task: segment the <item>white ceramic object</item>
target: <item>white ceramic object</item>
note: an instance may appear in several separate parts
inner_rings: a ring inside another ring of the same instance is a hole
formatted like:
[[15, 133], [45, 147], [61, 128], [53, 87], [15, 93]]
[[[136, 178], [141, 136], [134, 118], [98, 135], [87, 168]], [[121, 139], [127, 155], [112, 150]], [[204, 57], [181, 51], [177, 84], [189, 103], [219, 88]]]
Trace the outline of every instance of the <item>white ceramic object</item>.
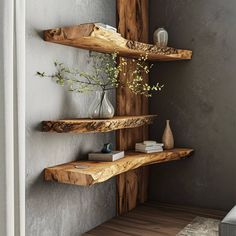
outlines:
[[168, 32], [163, 28], [159, 28], [154, 32], [153, 37], [154, 44], [155, 44], [161, 47], [167, 47], [168, 43]]

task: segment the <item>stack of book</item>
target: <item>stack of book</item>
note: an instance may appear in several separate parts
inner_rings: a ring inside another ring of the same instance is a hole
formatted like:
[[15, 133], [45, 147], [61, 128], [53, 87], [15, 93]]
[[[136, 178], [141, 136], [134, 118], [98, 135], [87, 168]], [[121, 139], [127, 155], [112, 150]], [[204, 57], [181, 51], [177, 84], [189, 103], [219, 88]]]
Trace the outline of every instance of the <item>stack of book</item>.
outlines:
[[142, 143], [136, 143], [135, 147], [135, 151], [138, 152], [149, 153], [162, 152], [163, 150], [163, 145], [162, 143], [158, 143], [155, 141], [145, 141]]
[[111, 162], [118, 160], [124, 157], [125, 156], [124, 151], [113, 151], [109, 153], [100, 153], [102, 152], [96, 153], [89, 153], [88, 158], [88, 160], [93, 161]]

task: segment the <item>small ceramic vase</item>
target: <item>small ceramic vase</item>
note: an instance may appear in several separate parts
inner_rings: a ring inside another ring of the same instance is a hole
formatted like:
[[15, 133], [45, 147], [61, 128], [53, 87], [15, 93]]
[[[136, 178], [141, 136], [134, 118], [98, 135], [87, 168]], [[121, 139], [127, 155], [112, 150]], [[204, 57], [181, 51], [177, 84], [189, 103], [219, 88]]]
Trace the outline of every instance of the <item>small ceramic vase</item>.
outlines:
[[111, 143], [108, 143], [104, 144], [104, 145], [101, 151], [103, 153], [111, 153], [112, 149], [111, 151], [112, 144]]
[[168, 43], [168, 32], [163, 28], [159, 28], [154, 32], [153, 37], [154, 44], [155, 44], [160, 47], [167, 47]]
[[170, 122], [168, 119], [166, 122], [166, 126], [163, 134], [162, 141], [164, 145], [164, 149], [173, 149], [174, 147], [174, 139], [173, 134], [170, 127]]

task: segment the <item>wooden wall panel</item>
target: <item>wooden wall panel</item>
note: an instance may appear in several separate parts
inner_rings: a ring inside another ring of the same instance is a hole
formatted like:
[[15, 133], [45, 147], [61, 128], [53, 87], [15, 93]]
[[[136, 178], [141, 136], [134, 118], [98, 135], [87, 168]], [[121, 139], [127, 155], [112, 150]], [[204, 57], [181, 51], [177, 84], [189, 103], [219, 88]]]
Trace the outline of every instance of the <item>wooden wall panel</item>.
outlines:
[[[148, 42], [148, 27], [149, 29], [148, 20], [148, 0], [117, 0], [117, 22], [118, 32], [127, 39], [134, 40], [146, 43]], [[117, 211], [118, 215], [123, 214], [132, 209], [135, 208], [138, 202], [144, 202], [147, 198], [148, 176], [148, 167], [144, 167], [122, 174], [117, 177]], [[145, 97], [132, 94], [127, 88], [117, 88], [117, 115], [135, 115], [148, 114], [148, 101]], [[129, 150], [134, 149], [135, 142], [140, 142], [148, 138], [148, 127], [143, 127], [130, 130], [122, 130], [117, 132], [117, 148], [121, 150]], [[124, 82], [132, 77], [131, 71], [137, 65], [131, 59], [127, 59], [127, 65], [124, 69], [125, 77], [122, 72], [120, 76], [120, 81]], [[145, 78], [148, 82], [148, 77]]]

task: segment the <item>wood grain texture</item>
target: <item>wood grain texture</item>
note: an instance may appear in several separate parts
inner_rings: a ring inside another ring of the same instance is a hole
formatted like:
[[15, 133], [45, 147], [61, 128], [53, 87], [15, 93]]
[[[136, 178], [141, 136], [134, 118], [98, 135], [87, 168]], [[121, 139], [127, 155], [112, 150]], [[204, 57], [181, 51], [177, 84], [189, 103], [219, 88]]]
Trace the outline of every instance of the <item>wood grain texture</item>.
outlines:
[[[74, 26], [62, 28], [57, 28], [44, 31], [44, 37], [45, 41], [66, 45], [98, 52], [107, 53], [118, 52], [120, 56], [131, 58], [137, 58], [148, 53], [148, 59], [155, 61], [164, 61], [187, 60], [191, 59], [192, 53], [190, 50], [183, 50], [171, 48], [161, 48], [154, 45], [146, 44], [139, 42], [133, 40], [138, 40], [143, 37], [142, 32], [147, 35], [148, 28], [141, 22], [148, 16], [142, 16], [142, 18], [137, 20], [137, 24], [131, 20], [128, 24], [130, 23], [131, 30], [126, 30], [127, 34], [126, 33], [127, 40], [118, 33], [108, 30], [100, 25], [95, 23], [85, 24]], [[144, 0], [144, 4], [139, 1], [130, 1], [128, 2], [131, 3], [131, 7], [135, 7], [137, 14], [142, 10], [142, 7], [147, 7]], [[120, 33], [126, 25], [122, 23], [119, 27]], [[138, 31], [140, 27], [143, 28], [143, 31]], [[121, 11], [122, 14], [127, 12]], [[130, 17], [134, 18], [135, 14]], [[138, 6], [134, 5], [138, 2]], [[121, 6], [124, 3], [120, 3]], [[141, 15], [137, 15], [138, 17]], [[140, 26], [138, 25], [140, 22]]]
[[[126, 152], [125, 158], [119, 160], [114, 162], [103, 162], [81, 161], [73, 162], [45, 169], [45, 181], [53, 181], [61, 183], [79, 185], [86, 186], [95, 184], [103, 182], [113, 177], [121, 174], [127, 172], [127, 175], [130, 176], [129, 180], [132, 180], [128, 183], [127, 192], [128, 196], [130, 199], [129, 204], [133, 204], [137, 202], [132, 198], [138, 195], [138, 182], [136, 178], [137, 174], [134, 177], [133, 175], [135, 171], [140, 171], [136, 169], [142, 166], [144, 166], [177, 160], [184, 158], [189, 157], [193, 151], [192, 149], [173, 149], [173, 150], [156, 153], [148, 154], [132, 152]], [[128, 172], [126, 171], [134, 170], [134, 172]]]
[[[148, 0], [117, 0], [117, 25], [118, 31], [122, 36], [128, 40], [137, 41], [144, 43], [148, 43]], [[126, 213], [137, 205], [138, 202], [144, 202], [147, 196], [148, 178], [148, 167], [146, 167], [145, 173], [142, 166], [141, 168], [122, 174], [117, 178], [117, 214], [120, 215]], [[148, 114], [148, 101], [146, 97], [132, 94], [129, 89], [120, 86], [117, 90], [117, 105], [116, 107], [118, 115], [144, 115]], [[117, 148], [121, 150], [133, 150], [136, 142], [141, 142], [148, 139], [148, 128], [137, 128], [132, 130], [121, 130], [117, 132]], [[126, 83], [126, 81], [132, 79], [132, 72], [136, 67], [136, 63], [131, 60], [127, 59], [127, 66], [122, 68], [124, 73], [121, 73], [119, 79], [122, 83]], [[148, 82], [148, 76], [144, 79]]]
[[149, 166], [143, 166], [133, 170], [131, 170], [122, 174], [120, 174], [117, 178], [117, 187], [119, 191], [120, 194], [117, 195], [117, 209], [123, 210], [119, 212], [120, 215], [126, 213], [137, 206], [137, 203], [143, 203], [147, 201], [148, 193], [147, 188], [148, 190], [149, 172]]
[[226, 212], [216, 210], [188, 207], [180, 206], [158, 203], [148, 203], [139, 206], [135, 209], [124, 216], [119, 216], [114, 218], [90, 231], [87, 233], [83, 234], [83, 236], [102, 236], [106, 235], [117, 236], [129, 236], [133, 235], [138, 236], [174, 236], [178, 233], [197, 216], [203, 217], [207, 217], [217, 219], [221, 219], [225, 216]]
[[115, 130], [133, 128], [139, 127], [151, 124], [157, 116], [153, 115], [143, 115], [141, 116], [120, 116], [114, 117], [110, 119], [81, 119], [61, 120], [43, 121], [42, 124], [42, 131], [45, 132], [70, 133], [90, 133], [103, 132], [107, 132]]

